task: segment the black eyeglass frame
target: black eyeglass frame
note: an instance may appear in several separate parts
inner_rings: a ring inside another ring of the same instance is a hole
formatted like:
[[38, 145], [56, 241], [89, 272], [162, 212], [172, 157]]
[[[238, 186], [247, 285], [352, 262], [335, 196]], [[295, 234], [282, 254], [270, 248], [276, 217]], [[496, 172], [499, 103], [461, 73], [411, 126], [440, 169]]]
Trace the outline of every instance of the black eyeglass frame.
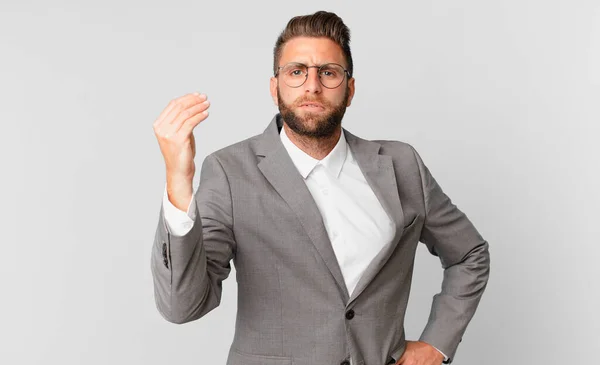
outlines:
[[319, 78], [319, 81], [323, 87], [330, 89], [334, 89], [338, 87], [343, 83], [343, 79], [337, 86], [333, 87], [328, 87], [323, 84], [320, 73], [321, 69], [322, 68], [329, 65], [335, 65], [340, 66], [343, 70], [346, 77], [350, 78], [352, 77], [349, 71], [339, 64], [335, 63], [326, 63], [322, 65], [318, 66], [319, 65], [310, 66], [297, 62], [290, 62], [286, 64], [277, 68], [277, 71], [274, 76], [278, 77], [280, 70], [291, 64], [301, 65], [307, 69], [306, 76], [305, 74], [305, 79], [300, 85], [296, 86], [290, 86], [286, 84], [288, 87], [295, 88], [301, 87], [305, 83], [308, 78], [308, 69], [313, 68], [317, 68], [317, 74]]

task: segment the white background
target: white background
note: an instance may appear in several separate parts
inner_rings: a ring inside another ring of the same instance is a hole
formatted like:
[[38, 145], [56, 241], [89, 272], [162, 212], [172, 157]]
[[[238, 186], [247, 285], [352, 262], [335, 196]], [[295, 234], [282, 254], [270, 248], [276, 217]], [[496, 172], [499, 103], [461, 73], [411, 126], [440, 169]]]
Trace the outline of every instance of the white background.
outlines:
[[[196, 90], [207, 94], [212, 103], [210, 117], [196, 129], [197, 168], [208, 153], [263, 131], [276, 111], [268, 92], [274, 42], [291, 17], [323, 9], [337, 12], [351, 29], [357, 93], [342, 125], [362, 138], [403, 140], [415, 146], [442, 187], [490, 243], [492, 268], [488, 288], [456, 354], [455, 364], [593, 364], [600, 355], [599, 235], [600, 137], [600, 3], [596, 1], [440, 1], [393, 2], [302, 1], [294, 2], [120, 2], [3, 1], [0, 6], [0, 154], [2, 161], [0, 356], [2, 364], [224, 364], [233, 334], [236, 306], [235, 272], [225, 281], [222, 305], [198, 321], [182, 325], [167, 323], [157, 312], [153, 298], [150, 256], [165, 180], [164, 164], [151, 125], [171, 99]], [[432, 297], [440, 288], [442, 271], [438, 260], [420, 246], [406, 324], [408, 339], [417, 339], [426, 323]]]

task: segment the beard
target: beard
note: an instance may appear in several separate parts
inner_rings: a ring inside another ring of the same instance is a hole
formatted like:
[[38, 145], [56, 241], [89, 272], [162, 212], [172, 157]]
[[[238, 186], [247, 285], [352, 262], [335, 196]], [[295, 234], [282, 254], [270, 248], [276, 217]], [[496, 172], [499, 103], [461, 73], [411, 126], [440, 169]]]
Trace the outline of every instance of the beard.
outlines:
[[[340, 125], [345, 112], [350, 90], [347, 87], [343, 99], [339, 104], [335, 105], [324, 99], [319, 99], [300, 97], [291, 104], [286, 104], [280, 97], [280, 91], [278, 85], [278, 96], [277, 94], [278, 107], [283, 120], [293, 132], [301, 136], [320, 139], [332, 136]], [[306, 110], [302, 116], [294, 111], [294, 107], [298, 107], [304, 102], [318, 102], [329, 112], [315, 113]]]

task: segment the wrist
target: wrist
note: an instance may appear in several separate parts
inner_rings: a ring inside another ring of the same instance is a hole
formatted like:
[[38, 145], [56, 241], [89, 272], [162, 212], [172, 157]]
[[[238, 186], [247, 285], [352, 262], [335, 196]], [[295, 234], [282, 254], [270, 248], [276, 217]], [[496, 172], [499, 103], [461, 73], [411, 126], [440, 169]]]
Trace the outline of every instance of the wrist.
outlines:
[[166, 186], [168, 200], [177, 208], [183, 211], [187, 211], [191, 200], [193, 195], [193, 186], [192, 179], [169, 176], [167, 179], [167, 188]]

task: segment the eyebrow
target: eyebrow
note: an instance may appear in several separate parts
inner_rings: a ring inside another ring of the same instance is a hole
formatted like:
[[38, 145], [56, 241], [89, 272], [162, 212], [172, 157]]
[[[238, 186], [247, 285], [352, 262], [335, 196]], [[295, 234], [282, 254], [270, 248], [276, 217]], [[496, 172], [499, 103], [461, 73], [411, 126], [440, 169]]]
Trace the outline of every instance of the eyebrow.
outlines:
[[312, 66], [302, 62], [295, 61], [291, 61], [287, 64], [292, 63], [299, 64], [310, 67], [314, 66], [316, 67], [320, 67], [327, 64], [337, 64], [337, 62], [324, 62], [326, 63], [312, 65]]

